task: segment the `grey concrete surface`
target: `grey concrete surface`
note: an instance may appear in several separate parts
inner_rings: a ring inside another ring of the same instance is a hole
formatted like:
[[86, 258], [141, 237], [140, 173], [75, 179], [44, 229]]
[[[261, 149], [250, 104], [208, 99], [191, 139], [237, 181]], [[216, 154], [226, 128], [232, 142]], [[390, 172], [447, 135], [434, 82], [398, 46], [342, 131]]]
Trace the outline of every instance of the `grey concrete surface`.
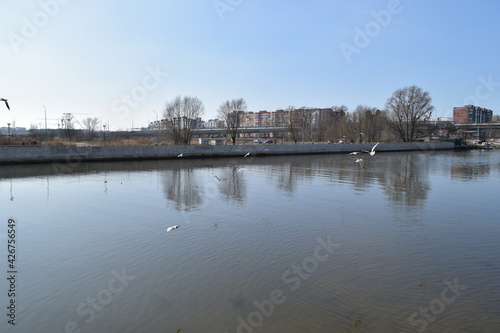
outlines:
[[[370, 150], [374, 144], [307, 144], [289, 145], [257, 144], [255, 145], [216, 146], [206, 145], [176, 146], [101, 146], [69, 147], [65, 146], [57, 147], [33, 146], [0, 147], [0, 164], [50, 163], [54, 162], [65, 163], [75, 163], [95, 161], [130, 160], [147, 160], [177, 158], [214, 158], [243, 156], [248, 153], [252, 156], [281, 155], [316, 154], [348, 153], [353, 151]], [[379, 153], [393, 151], [416, 151], [449, 150], [454, 149], [454, 144], [449, 142], [429, 143], [380, 143], [375, 150]], [[176, 157], [182, 153], [183, 157]]]

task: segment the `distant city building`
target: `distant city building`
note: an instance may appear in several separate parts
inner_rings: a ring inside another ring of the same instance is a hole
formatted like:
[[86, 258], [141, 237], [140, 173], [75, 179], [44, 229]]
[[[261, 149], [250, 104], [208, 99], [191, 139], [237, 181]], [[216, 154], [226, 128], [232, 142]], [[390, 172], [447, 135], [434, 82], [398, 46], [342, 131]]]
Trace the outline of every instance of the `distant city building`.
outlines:
[[[271, 111], [264, 110], [256, 112], [252, 111], [244, 112], [241, 117], [240, 128], [259, 127], [284, 127], [289, 125], [291, 116], [295, 113], [307, 111], [311, 113], [311, 126], [314, 128], [318, 128], [322, 122], [327, 122], [333, 118], [337, 118], [345, 114], [342, 109], [336, 110], [329, 108], [311, 108], [309, 109], [295, 109], [292, 111], [279, 110]], [[220, 119], [210, 119], [207, 121], [202, 121], [201, 118], [193, 119], [184, 119], [179, 119], [182, 123], [181, 127], [188, 126], [192, 128], [225, 128], [225, 121]], [[160, 119], [162, 120], [150, 122], [147, 130], [159, 130], [165, 127], [166, 121], [165, 119]]]
[[223, 120], [215, 119], [209, 119], [206, 123], [205, 127], [208, 128], [223, 128], [225, 127], [224, 122]]
[[265, 110], [256, 112], [251, 111], [245, 112], [242, 118], [242, 122], [241, 127], [282, 127], [287, 126], [290, 122], [290, 118], [294, 113], [306, 111], [311, 112], [312, 120], [311, 126], [315, 128], [319, 126], [320, 122], [330, 117], [336, 117], [343, 114], [343, 110], [334, 110], [330, 108], [313, 108], [311, 109], [295, 109], [291, 111], [282, 110], [270, 111]]
[[[13, 135], [28, 135], [29, 133], [29, 131], [24, 127], [10, 127], [10, 134]], [[0, 127], [0, 135], [8, 135], [9, 131], [9, 127]]]
[[479, 123], [488, 123], [492, 121], [493, 111], [489, 109], [487, 109], [472, 105], [467, 105], [463, 107], [453, 107], [453, 120], [458, 123], [462, 124]]
[[[191, 119], [192, 118], [183, 117], [179, 117], [171, 120], [173, 122], [180, 128], [203, 128], [205, 123], [206, 122], [203, 122], [201, 118]], [[153, 131], [157, 131], [161, 129], [164, 129], [167, 123], [167, 119], [162, 119], [158, 121], [156, 121], [150, 122], [150, 123], [147, 129]]]

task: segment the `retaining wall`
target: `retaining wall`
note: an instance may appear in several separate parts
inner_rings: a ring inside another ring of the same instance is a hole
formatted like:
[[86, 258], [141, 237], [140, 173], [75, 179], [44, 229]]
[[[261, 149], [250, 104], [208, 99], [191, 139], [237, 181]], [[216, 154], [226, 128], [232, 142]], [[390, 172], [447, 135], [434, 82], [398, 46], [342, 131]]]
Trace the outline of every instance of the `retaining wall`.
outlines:
[[[242, 156], [249, 153], [253, 156], [280, 155], [349, 153], [353, 151], [370, 150], [374, 144], [311, 144], [289, 145], [260, 144], [260, 145], [211, 146], [207, 145], [175, 146], [111, 146], [59, 147], [32, 146], [0, 147], [0, 164], [50, 163], [55, 162], [68, 163], [94, 161], [166, 159], [175, 158], [182, 153], [184, 158], [212, 158]], [[454, 149], [454, 144], [449, 142], [441, 142], [437, 143], [381, 143], [376, 147], [376, 152], [403, 151], [410, 151], [449, 150]]]

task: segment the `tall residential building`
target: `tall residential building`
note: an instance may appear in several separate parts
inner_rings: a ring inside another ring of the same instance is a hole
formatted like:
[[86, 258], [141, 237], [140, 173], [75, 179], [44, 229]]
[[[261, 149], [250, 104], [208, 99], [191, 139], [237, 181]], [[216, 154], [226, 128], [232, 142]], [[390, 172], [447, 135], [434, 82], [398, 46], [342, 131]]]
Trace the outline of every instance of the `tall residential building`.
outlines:
[[273, 111], [267, 111], [265, 110], [256, 112], [250, 111], [244, 113], [241, 124], [242, 127], [282, 127], [288, 125], [293, 113], [307, 111], [311, 113], [311, 117], [312, 127], [318, 127], [321, 121], [323, 121], [329, 117], [335, 117], [342, 114], [341, 110], [333, 110], [330, 108], [325, 108], [321, 109], [317, 108], [312, 108], [310, 109], [296, 109], [292, 111], [279, 110]]
[[467, 105], [463, 107], [453, 107], [453, 121], [463, 124], [472, 123], [487, 123], [492, 121], [493, 111], [489, 109], [487, 109], [472, 105]]
[[215, 119], [209, 119], [206, 123], [206, 127], [209, 128], [223, 128], [225, 127], [225, 123], [223, 120]]

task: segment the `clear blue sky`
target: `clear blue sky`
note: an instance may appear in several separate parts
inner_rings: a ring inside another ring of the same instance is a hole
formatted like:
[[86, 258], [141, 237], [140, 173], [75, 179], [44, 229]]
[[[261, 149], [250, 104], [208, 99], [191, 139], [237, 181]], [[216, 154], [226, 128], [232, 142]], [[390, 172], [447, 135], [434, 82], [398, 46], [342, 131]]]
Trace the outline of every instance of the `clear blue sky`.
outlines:
[[358, 104], [383, 108], [386, 100], [397, 89], [414, 84], [431, 93], [436, 116], [452, 116], [452, 107], [472, 103], [491, 109], [498, 115], [500, 104], [500, 19], [500, 1], [369, 0], [280, 0], [183, 0], [141, 1], [51, 0], [31, 1], [4, 1], [0, 14], [0, 96], [9, 100], [11, 111], [0, 105], [0, 127], [15, 120], [16, 126], [43, 125], [45, 105], [49, 127], [55, 128], [64, 111], [74, 113], [76, 118], [97, 117], [115, 129], [145, 126], [163, 112], [165, 103], [180, 94], [199, 97], [205, 105], [204, 119], [216, 118], [218, 106], [227, 99], [245, 98], [250, 111], [275, 110], [289, 106], [328, 107], [345, 104], [352, 112]]

